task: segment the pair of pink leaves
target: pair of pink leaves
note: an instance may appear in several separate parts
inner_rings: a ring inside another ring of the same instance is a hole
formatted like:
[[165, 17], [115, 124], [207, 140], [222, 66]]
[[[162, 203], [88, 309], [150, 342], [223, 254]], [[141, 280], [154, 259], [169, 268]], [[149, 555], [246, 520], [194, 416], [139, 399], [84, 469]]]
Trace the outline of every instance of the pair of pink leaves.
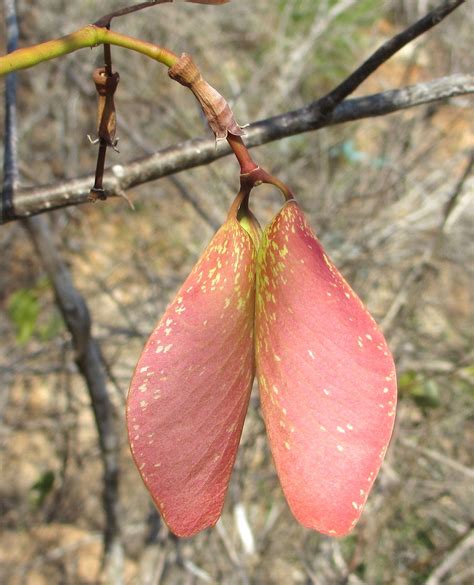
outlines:
[[260, 243], [246, 231], [252, 220], [235, 212], [235, 205], [152, 333], [138, 362], [128, 395], [127, 420], [132, 454], [143, 479], [166, 523], [177, 536], [190, 536], [216, 523], [221, 513], [242, 430], [256, 367], [265, 423], [280, 482], [292, 513], [304, 526], [338, 537], [348, 533], [357, 521], [380, 466], [392, 432], [396, 402], [395, 368], [388, 347], [377, 325], [325, 253], [295, 201], [287, 202], [266, 230]]

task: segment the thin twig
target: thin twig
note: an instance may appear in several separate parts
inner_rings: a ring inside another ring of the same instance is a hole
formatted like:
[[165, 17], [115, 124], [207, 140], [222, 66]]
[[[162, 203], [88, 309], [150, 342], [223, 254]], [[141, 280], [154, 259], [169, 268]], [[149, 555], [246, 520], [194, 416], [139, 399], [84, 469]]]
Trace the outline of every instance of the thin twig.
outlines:
[[453, 459], [450, 458], [435, 450], [421, 446], [410, 440], [405, 438], [400, 438], [399, 440], [401, 444], [425, 456], [430, 459], [439, 463], [471, 479], [474, 479], [474, 470]]
[[[286, 97], [292, 94], [296, 88], [304, 70], [305, 65], [308, 61], [308, 56], [314, 49], [315, 44], [319, 37], [331, 27], [333, 22], [342, 14], [348, 11], [356, 5], [358, 0], [342, 0], [333, 5], [322, 18], [318, 12], [315, 16], [313, 23], [307, 34], [289, 54], [283, 65], [282, 69], [279, 75], [276, 98]], [[334, 102], [334, 106], [338, 103], [339, 102]], [[267, 106], [270, 110], [272, 106]]]
[[[19, 173], [18, 169], [17, 146], [18, 137], [17, 133], [16, 114], [16, 72], [6, 76], [5, 85], [5, 131], [3, 165], [3, 179], [2, 190], [0, 200], [0, 217], [8, 217], [12, 216], [13, 206], [13, 197], [18, 180]], [[4, 0], [5, 20], [7, 24], [6, 28], [7, 38], [7, 53], [16, 49], [18, 44], [18, 28], [16, 16], [16, 9], [15, 0]], [[6, 384], [6, 392], [2, 393], [2, 398], [0, 402], [0, 420], [2, 419], [4, 410], [8, 402], [10, 389], [10, 384]]]
[[474, 548], [474, 530], [470, 530], [468, 533], [434, 570], [426, 581], [424, 585], [439, 585], [442, 581], [442, 580], [467, 553], [470, 549]]
[[221, 539], [228, 556], [231, 562], [234, 566], [237, 573], [239, 574], [242, 585], [249, 585], [250, 581], [244, 566], [240, 557], [236, 550], [228, 533], [221, 517], [216, 525], [216, 529], [217, 533]]
[[[113, 18], [114, 18], [126, 15], [151, 7], [173, 2], [175, 0], [153, 0], [147, 1], [119, 9], [102, 17], [97, 21], [94, 24], [99, 27], [109, 27]], [[189, 2], [207, 4], [222, 4], [227, 2], [230, 0], [185, 0]]]
[[146, 8], [160, 5], [160, 4], [173, 2], [173, 0], [150, 0], [152, 1], [147, 1], [137, 4], [125, 7], [103, 16], [94, 23], [95, 26], [108, 28], [110, 26], [112, 19], [118, 17], [130, 14], [134, 12], [140, 11]]
[[[474, 149], [468, 155], [467, 161], [460, 177], [456, 183], [453, 190], [443, 208], [442, 216], [437, 227], [435, 235], [429, 242], [421, 258], [410, 270], [407, 276], [395, 297], [381, 324], [382, 329], [386, 332], [388, 332], [408, 304], [409, 300], [412, 299], [416, 302], [418, 296], [414, 294], [417, 289], [415, 285], [419, 286], [437, 254], [442, 243], [444, 235], [444, 229], [455, 208], [463, 189], [465, 183], [469, 177], [474, 163]], [[404, 318], [399, 321], [403, 322]]]
[[[190, 204], [193, 209], [201, 218], [213, 231], [217, 231], [221, 224], [221, 222], [213, 218], [201, 204], [194, 194], [189, 191], [183, 181], [179, 177], [172, 175], [167, 178], [174, 186], [182, 198]], [[129, 124], [125, 118], [117, 117], [122, 130], [127, 133], [128, 137], [148, 155], [152, 155], [154, 150], [151, 144], [149, 144], [142, 134], [136, 131], [131, 124]]]
[[400, 33], [396, 35], [386, 42], [380, 47], [359, 67], [352, 73], [340, 84], [317, 102], [318, 107], [321, 113], [326, 115], [332, 111], [334, 107], [355, 91], [361, 84], [364, 81], [384, 63], [396, 53], [409, 43], [429, 30], [438, 24], [458, 7], [467, 0], [446, 0], [426, 15]]
[[[5, 85], [5, 132], [3, 169], [4, 173], [0, 206], [0, 211], [3, 216], [10, 216], [13, 210], [13, 196], [18, 182], [19, 174], [18, 168], [17, 145], [18, 140], [16, 116], [17, 112], [16, 99], [16, 93], [17, 77], [16, 73], [12, 73], [6, 76]], [[7, 54], [17, 49], [19, 33], [16, 12], [16, 4], [15, 0], [4, 0], [5, 15], [7, 39]]]

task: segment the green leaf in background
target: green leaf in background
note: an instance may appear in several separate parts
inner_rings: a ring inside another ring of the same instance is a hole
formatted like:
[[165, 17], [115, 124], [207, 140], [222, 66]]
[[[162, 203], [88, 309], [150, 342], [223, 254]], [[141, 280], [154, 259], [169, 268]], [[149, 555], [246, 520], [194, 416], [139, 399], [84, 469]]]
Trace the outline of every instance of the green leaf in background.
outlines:
[[63, 321], [56, 309], [49, 307], [45, 308], [47, 301], [47, 296], [50, 288], [50, 284], [47, 278], [40, 278], [33, 287], [20, 289], [11, 294], [7, 303], [7, 310], [16, 330], [16, 339], [19, 345], [23, 345], [29, 341], [33, 335], [38, 335], [41, 341], [47, 341], [57, 335], [62, 327]]
[[457, 379], [460, 387], [470, 398], [474, 398], [474, 363], [465, 367], [458, 371], [457, 375]]
[[31, 486], [29, 494], [30, 498], [30, 501], [33, 506], [38, 508], [42, 506], [46, 498], [53, 488], [55, 479], [55, 473], [51, 470], [47, 470], [41, 474], [36, 482]]
[[440, 394], [439, 385], [434, 379], [429, 379], [414, 371], [410, 370], [403, 373], [399, 378], [398, 384], [400, 393], [411, 398], [415, 404], [424, 410], [432, 408], [436, 408], [440, 406]]
[[11, 295], [7, 305], [8, 313], [16, 328], [16, 340], [21, 345], [25, 344], [31, 337], [35, 329], [40, 310], [40, 305], [34, 289], [20, 289]]
[[312, 27], [328, 20], [327, 25], [322, 26], [315, 41], [314, 50], [311, 54], [317, 54], [316, 58], [309, 59], [305, 66], [306, 75], [301, 88], [305, 99], [314, 99], [314, 90], [315, 84], [321, 91], [328, 90], [342, 79], [350, 70], [353, 62], [347, 56], [354, 54], [361, 47], [368, 46], [371, 35], [371, 28], [380, 17], [380, 2], [376, 0], [360, 0], [340, 11], [337, 16], [333, 18], [329, 16], [332, 10], [343, 3], [338, 0], [299, 0], [295, 2], [289, 2], [285, 0], [278, 0], [277, 5], [284, 28], [284, 41], [288, 47], [297, 47], [310, 34]]

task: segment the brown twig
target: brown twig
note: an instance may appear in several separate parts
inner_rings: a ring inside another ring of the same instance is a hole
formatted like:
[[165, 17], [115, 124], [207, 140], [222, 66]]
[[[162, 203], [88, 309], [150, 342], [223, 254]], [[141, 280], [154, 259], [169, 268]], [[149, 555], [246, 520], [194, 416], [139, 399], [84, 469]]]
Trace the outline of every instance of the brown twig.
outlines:
[[[150, 0], [152, 1], [147, 1], [134, 5], [125, 7], [103, 16], [97, 21], [94, 24], [99, 27], [109, 27], [113, 18], [114, 18], [126, 15], [151, 7], [167, 3], [171, 3], [175, 0]], [[224, 4], [230, 0], [185, 0], [192, 3], [209, 4]]]
[[114, 18], [130, 14], [151, 7], [160, 5], [160, 4], [173, 2], [173, 0], [154, 0], [150, 1], [146, 1], [135, 5], [125, 7], [112, 12], [99, 18], [94, 24], [95, 26], [100, 27], [109, 28], [112, 20]]
[[386, 332], [390, 331], [395, 322], [403, 323], [406, 316], [400, 317], [407, 311], [413, 310], [413, 306], [418, 301], [420, 297], [417, 293], [422, 285], [423, 280], [426, 274], [438, 252], [444, 236], [444, 229], [450, 217], [456, 206], [465, 184], [471, 174], [474, 162], [474, 150], [471, 150], [468, 154], [466, 163], [461, 175], [455, 185], [453, 190], [443, 208], [442, 216], [438, 225], [434, 236], [429, 242], [420, 260], [412, 266], [400, 289], [396, 295], [381, 324], [382, 329]]
[[442, 562], [438, 565], [425, 582], [425, 585], [438, 585], [442, 582], [444, 582], [444, 577], [450, 573], [459, 562], [474, 546], [474, 530], [471, 528], [450, 552], [445, 557]]

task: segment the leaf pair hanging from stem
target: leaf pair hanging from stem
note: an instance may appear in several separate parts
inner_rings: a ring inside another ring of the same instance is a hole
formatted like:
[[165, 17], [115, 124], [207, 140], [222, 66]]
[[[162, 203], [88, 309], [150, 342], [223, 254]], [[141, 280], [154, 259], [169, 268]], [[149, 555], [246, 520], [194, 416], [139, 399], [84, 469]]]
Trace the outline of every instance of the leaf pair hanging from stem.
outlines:
[[[170, 70], [170, 76], [191, 89], [200, 103], [217, 138], [226, 137], [241, 166], [241, 187], [224, 225], [220, 228], [150, 336], [136, 367], [127, 402], [127, 423], [132, 454], [144, 481], [169, 528], [178, 536], [190, 536], [216, 523], [220, 515], [237, 451], [254, 378], [257, 372], [264, 419], [277, 471], [291, 511], [302, 524], [332, 536], [346, 535], [356, 524], [382, 461], [392, 432], [396, 405], [396, 384], [393, 360], [383, 336], [369, 313], [338, 271], [311, 230], [289, 187], [256, 165], [241, 139], [242, 132], [225, 100], [204, 81], [189, 56], [185, 55]], [[248, 206], [252, 188], [262, 183], [274, 184], [286, 199], [281, 210], [263, 233]]]
[[[225, 99], [205, 81], [190, 57], [186, 54], [174, 59], [168, 75], [191, 90], [200, 104], [216, 139], [227, 139], [240, 164], [240, 190], [224, 223], [209, 245], [150, 336], [136, 367], [127, 401], [127, 425], [132, 454], [147, 488], [170, 529], [179, 536], [190, 536], [216, 523], [221, 513], [237, 451], [255, 374], [258, 378], [263, 415], [278, 475], [291, 511], [302, 524], [332, 536], [346, 535], [356, 524], [379, 469], [393, 430], [396, 401], [396, 385], [394, 364], [383, 335], [365, 308], [326, 254], [305, 219], [290, 189], [254, 162], [242, 140], [243, 133]], [[96, 71], [94, 79], [100, 96], [98, 131], [100, 143], [98, 170], [107, 146], [115, 146], [115, 111], [112, 98], [119, 78], [111, 70], [110, 47], [105, 48], [106, 67]], [[248, 205], [253, 188], [262, 183], [274, 184], [284, 196], [285, 204], [263, 233]], [[112, 18], [155, 3], [146, 2], [104, 17], [97, 25], [109, 27]]]
[[263, 234], [248, 207], [248, 189], [242, 189], [234, 202], [224, 225], [218, 231], [152, 333], [137, 364], [128, 396], [127, 421], [132, 454], [144, 481], [169, 528], [178, 536], [189, 536], [213, 524], [219, 519], [238, 447], [255, 372], [258, 377], [263, 414], [277, 471], [287, 500], [296, 518], [304, 525], [330, 535], [344, 535], [352, 529], [358, 519], [382, 461], [393, 428], [396, 400], [396, 381], [393, 361], [381, 332], [365, 308], [326, 255], [294, 199], [288, 200]]

